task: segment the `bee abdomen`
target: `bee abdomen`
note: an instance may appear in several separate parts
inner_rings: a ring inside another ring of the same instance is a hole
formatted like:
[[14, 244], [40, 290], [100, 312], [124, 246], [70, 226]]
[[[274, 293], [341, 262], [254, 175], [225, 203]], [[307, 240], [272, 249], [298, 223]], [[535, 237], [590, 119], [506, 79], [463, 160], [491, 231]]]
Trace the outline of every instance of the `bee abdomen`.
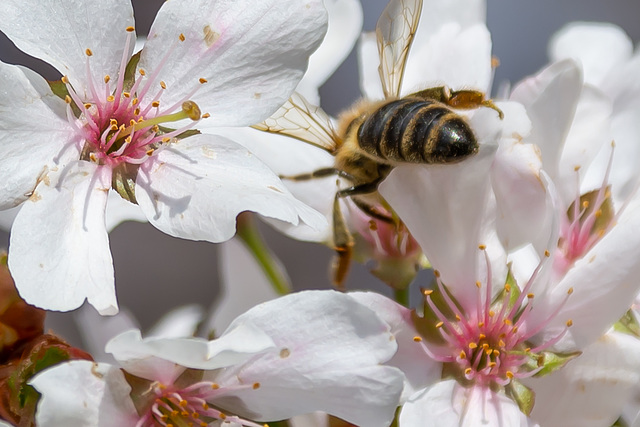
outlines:
[[458, 115], [442, 104], [434, 101], [410, 99], [401, 99], [384, 104], [365, 119], [360, 126], [357, 133], [359, 147], [369, 154], [385, 160], [416, 163], [445, 163], [459, 160], [477, 151], [477, 141], [468, 124]]

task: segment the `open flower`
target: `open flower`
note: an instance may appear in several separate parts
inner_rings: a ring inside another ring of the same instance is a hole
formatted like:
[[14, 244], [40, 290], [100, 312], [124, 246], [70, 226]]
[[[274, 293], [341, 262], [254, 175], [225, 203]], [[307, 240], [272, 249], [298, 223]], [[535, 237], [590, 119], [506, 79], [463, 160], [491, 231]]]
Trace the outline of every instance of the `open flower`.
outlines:
[[396, 368], [380, 365], [394, 355], [396, 344], [387, 325], [370, 310], [349, 296], [331, 291], [311, 291], [291, 295], [257, 306], [237, 318], [217, 340], [142, 338], [137, 330], [122, 333], [107, 344], [107, 349], [119, 362], [123, 370], [106, 364], [68, 363], [42, 373], [32, 383], [43, 396], [38, 408], [38, 425], [92, 426], [131, 426], [206, 425], [217, 420], [239, 426], [261, 426], [254, 421], [273, 421], [319, 410], [335, 415], [358, 425], [386, 427], [392, 421], [402, 387], [402, 374]]
[[248, 151], [224, 137], [194, 133], [192, 126], [249, 125], [265, 118], [286, 99], [304, 73], [309, 53], [319, 44], [326, 25], [326, 13], [320, 0], [233, 2], [186, 0], [166, 2], [159, 11], [141, 55], [132, 57], [135, 34], [132, 5], [126, 0], [112, 0], [96, 3], [57, 0], [46, 4], [10, 0], [2, 3], [0, 28], [22, 51], [51, 63], [63, 76], [60, 82], [50, 84], [30, 70], [0, 63], [0, 74], [4, 90], [0, 105], [0, 182], [0, 209], [23, 205], [12, 227], [9, 264], [22, 297], [32, 304], [54, 310], [73, 310], [86, 299], [103, 315], [118, 312], [113, 285], [113, 270], [105, 224], [105, 207], [111, 188], [127, 201], [138, 204], [148, 221], [171, 236], [217, 242], [230, 238], [235, 230], [235, 216], [242, 211], [251, 210], [292, 223], [304, 220], [312, 226], [323, 225], [320, 216], [293, 197], [275, 175]]

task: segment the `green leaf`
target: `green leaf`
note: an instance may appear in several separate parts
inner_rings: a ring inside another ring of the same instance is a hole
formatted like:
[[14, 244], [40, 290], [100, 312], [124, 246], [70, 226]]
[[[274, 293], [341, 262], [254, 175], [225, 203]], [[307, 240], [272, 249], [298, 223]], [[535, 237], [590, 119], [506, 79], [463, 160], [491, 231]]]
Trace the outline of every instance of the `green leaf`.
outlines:
[[622, 317], [619, 321], [614, 324], [614, 329], [619, 332], [634, 336], [640, 338], [640, 325], [630, 309]]
[[582, 353], [578, 351], [571, 353], [562, 353], [544, 352], [540, 353], [541, 360], [539, 365], [544, 367], [533, 376], [537, 377], [541, 377], [547, 375], [560, 369], [568, 363], [568, 362], [581, 354]]
[[524, 414], [528, 416], [530, 415], [535, 403], [535, 395], [533, 391], [518, 381], [514, 379], [505, 387], [506, 394], [516, 402], [519, 408]]

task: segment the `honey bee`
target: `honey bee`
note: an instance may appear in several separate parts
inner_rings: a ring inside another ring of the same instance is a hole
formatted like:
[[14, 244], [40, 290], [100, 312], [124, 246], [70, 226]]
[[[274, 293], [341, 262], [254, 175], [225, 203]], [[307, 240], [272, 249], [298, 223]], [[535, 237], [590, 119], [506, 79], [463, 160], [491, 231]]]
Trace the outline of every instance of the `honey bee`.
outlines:
[[[432, 87], [401, 97], [400, 93], [406, 61], [417, 28], [422, 7], [422, 0], [390, 0], [377, 23], [376, 32], [380, 64], [378, 68], [385, 100], [374, 102], [363, 100], [339, 116], [337, 128], [333, 126], [332, 120], [320, 107], [312, 105], [296, 92], [271, 118], [253, 127], [260, 130], [295, 138], [325, 150], [335, 157], [335, 166], [299, 175], [280, 177], [286, 179], [299, 181], [335, 175], [346, 180], [351, 186], [337, 190], [333, 204], [333, 245], [338, 256], [334, 266], [334, 284], [340, 288], [348, 271], [354, 242], [341, 211], [340, 200], [349, 197], [356, 206], [371, 217], [399, 225], [399, 221], [377, 191], [378, 186], [395, 166], [403, 163], [442, 164], [458, 162], [478, 152], [477, 138], [464, 117], [454, 112], [451, 108], [468, 109], [484, 106], [496, 110], [502, 120], [503, 114], [482, 92], [470, 90], [451, 91], [445, 87]], [[386, 207], [383, 212], [378, 206]]]

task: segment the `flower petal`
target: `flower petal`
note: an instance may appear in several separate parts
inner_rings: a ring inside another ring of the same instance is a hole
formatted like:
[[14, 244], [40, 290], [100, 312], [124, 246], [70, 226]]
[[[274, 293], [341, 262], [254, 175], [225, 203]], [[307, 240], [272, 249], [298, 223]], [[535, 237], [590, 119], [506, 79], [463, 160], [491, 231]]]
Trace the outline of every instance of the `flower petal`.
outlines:
[[101, 316], [92, 308], [85, 304], [81, 308], [74, 312], [74, 317], [75, 323], [80, 333], [84, 347], [97, 362], [115, 363], [115, 359], [112, 356], [105, 353], [105, 347], [108, 341], [117, 335], [130, 329], [139, 327], [138, 322], [130, 311], [125, 308], [121, 309], [116, 315], [107, 317]]
[[258, 327], [250, 322], [239, 322], [225, 332], [220, 338], [210, 341], [200, 338], [172, 338], [154, 337], [142, 338], [139, 330], [129, 330], [115, 337], [107, 343], [106, 351], [112, 354], [125, 370], [135, 375], [152, 380], [158, 380], [170, 383], [186, 368], [213, 370], [244, 362], [258, 354], [274, 347], [273, 341]]
[[129, 396], [131, 389], [124, 376], [123, 372], [117, 367], [106, 364], [100, 364], [82, 360], [78, 360], [59, 364], [36, 375], [30, 382], [42, 395], [40, 399], [36, 413], [36, 423], [40, 426], [91, 427], [109, 427], [115, 425], [125, 427], [134, 427], [139, 419], [132, 401]]
[[402, 389], [403, 375], [395, 368], [379, 365], [391, 358], [395, 351], [396, 345], [387, 325], [370, 310], [347, 295], [332, 291], [308, 291], [289, 295], [257, 306], [238, 318], [231, 326], [248, 321], [261, 325], [276, 343], [277, 351], [266, 353], [259, 358], [225, 371], [215, 381], [221, 384], [237, 383], [240, 375], [244, 383], [260, 383], [258, 389], [244, 388], [233, 390], [230, 386], [227, 398], [222, 397], [215, 402], [230, 412], [258, 420], [275, 420], [319, 410], [335, 415], [357, 425], [386, 426], [391, 422]]
[[105, 224], [105, 207], [111, 183], [111, 169], [87, 162], [79, 161], [69, 165], [65, 170], [52, 171], [45, 175], [29, 200], [24, 203], [15, 220], [10, 238], [9, 266], [21, 296], [29, 303], [48, 310], [68, 311], [78, 307], [87, 299], [102, 315], [114, 315], [118, 310], [114, 287], [113, 266]]
[[[224, 1], [196, 0], [182, 0], [163, 3], [150, 32], [140, 62], [140, 67], [157, 74], [156, 81], [165, 81], [168, 88], [161, 100], [170, 104], [181, 102], [186, 95], [199, 104], [202, 111], [210, 113], [211, 117], [202, 126], [241, 126], [252, 125], [266, 118], [287, 100], [306, 70], [309, 55], [320, 43], [326, 31], [327, 14], [321, 0], [298, 0], [287, 2], [276, 0], [253, 1], [249, 0]], [[168, 48], [178, 42], [175, 50], [171, 51], [165, 66], [159, 69]], [[201, 77], [208, 81], [192, 96], [188, 95], [200, 85]], [[187, 38], [183, 43], [177, 41], [181, 33]]]
[[[241, 144], [255, 155], [273, 171], [280, 176], [292, 176], [315, 171], [322, 168], [330, 168], [334, 166], [335, 160], [333, 156], [323, 150], [296, 139], [275, 134], [268, 133], [249, 128], [216, 128], [215, 133], [226, 137]], [[315, 228], [303, 223], [295, 224], [274, 220], [267, 221], [273, 226], [290, 237], [303, 241], [326, 242], [331, 241], [331, 227], [334, 195], [338, 188], [336, 184], [336, 175], [327, 177], [300, 181], [285, 179], [281, 181], [291, 193], [299, 200], [325, 215], [326, 222], [324, 226]]]
[[222, 284], [218, 298], [214, 304], [211, 318], [207, 320], [207, 331], [222, 332], [239, 315], [260, 303], [274, 299], [278, 296], [273, 287], [266, 277], [264, 272], [257, 264], [255, 260], [244, 246], [242, 242], [237, 239], [232, 239], [219, 246], [221, 280]]
[[[491, 60], [491, 38], [489, 32], [484, 24], [478, 24], [465, 29], [458, 24], [452, 22], [441, 26], [439, 30], [422, 43], [417, 42], [412, 46], [406, 66], [401, 94], [409, 94], [430, 87], [446, 86], [453, 90], [467, 89], [478, 90], [484, 93], [489, 93], [492, 75]], [[421, 21], [419, 29], [423, 26]]]
[[636, 197], [629, 204], [620, 216], [616, 225], [580, 259], [576, 261], [574, 265], [556, 287], [551, 297], [553, 301], [561, 301], [572, 287], [573, 291], [568, 300], [545, 333], [546, 338], [553, 337], [565, 328], [565, 322], [571, 318], [573, 325], [568, 332], [565, 342], [558, 346], [572, 348], [583, 348], [598, 338], [628, 310], [630, 302], [639, 292], [640, 283], [637, 279], [640, 275], [640, 265], [637, 261], [640, 257], [640, 198]]
[[203, 134], [187, 138], [160, 152], [140, 168], [136, 184], [136, 197], [140, 206], [151, 223], [164, 232], [173, 236], [196, 240], [219, 242], [227, 240], [235, 234], [235, 218], [240, 212], [250, 210], [265, 216], [297, 224], [300, 218], [312, 227], [324, 227], [324, 217], [293, 197], [273, 172], [243, 147], [223, 137]]
[[53, 95], [45, 80], [29, 69], [0, 62], [0, 81], [2, 96], [0, 100], [0, 171], [0, 209], [8, 209], [26, 200], [37, 184], [37, 180], [45, 166], [53, 167], [55, 156], [60, 154], [65, 146], [72, 141], [73, 131], [66, 120], [61, 118], [59, 114], [64, 114], [64, 102]]
[[630, 58], [633, 50], [632, 41], [620, 27], [607, 23], [597, 23], [573, 22], [565, 26], [552, 37], [549, 46], [549, 56], [553, 62], [568, 58], [573, 58], [582, 64], [585, 82], [590, 84], [597, 85], [603, 81], [609, 72], [616, 69]]
[[140, 208], [140, 207], [124, 199], [114, 191], [110, 191], [108, 199], [106, 215], [106, 227], [108, 232], [110, 232], [123, 222], [128, 221], [146, 222], [148, 220]]
[[320, 104], [318, 90], [343, 62], [352, 50], [361, 33], [363, 18], [362, 6], [358, 0], [325, 0], [324, 4], [328, 13], [328, 26], [326, 36], [318, 48], [309, 59], [309, 68], [295, 90], [300, 93], [310, 102], [315, 105]]
[[535, 392], [536, 400], [532, 415], [535, 420], [545, 426], [565, 426], [572, 425], [588, 427], [611, 426], [620, 415], [622, 408], [631, 396], [632, 390], [636, 388], [640, 378], [640, 341], [635, 337], [615, 332], [609, 332], [584, 349], [582, 354], [562, 369], [542, 378], [530, 378], [526, 382]]
[[396, 167], [380, 186], [379, 191], [398, 214], [414, 237], [433, 266], [440, 271], [442, 280], [465, 307], [464, 300], [475, 301], [467, 290], [467, 286], [475, 286], [477, 268], [478, 245], [482, 243], [480, 234], [483, 216], [489, 193], [490, 169], [497, 145], [481, 145], [477, 154], [459, 163], [443, 165], [404, 165]]
[[372, 292], [354, 292], [347, 294], [362, 304], [370, 308], [389, 325], [398, 345], [398, 350], [392, 359], [388, 361], [386, 365], [398, 367], [405, 375], [406, 379], [401, 402], [405, 401], [413, 394], [439, 380], [442, 372], [442, 364], [434, 361], [426, 352], [422, 344], [415, 342], [414, 337], [420, 336], [411, 319], [411, 310], [379, 294]]
[[526, 426], [533, 425], [519, 409], [516, 403], [501, 393], [496, 393], [486, 388], [474, 386], [467, 388], [463, 388], [454, 380], [444, 380], [415, 394], [402, 408], [399, 418], [399, 426], [406, 427], [419, 425], [424, 427], [493, 426]]
[[[134, 25], [133, 11], [130, 0], [111, 0], [92, 3], [81, 0], [52, 0], [45, 3], [35, 0], [7, 0], [0, 3], [0, 15], [4, 17], [0, 23], [0, 29], [25, 53], [50, 63], [62, 74], [68, 76], [77, 93], [88, 92], [89, 78], [94, 82], [101, 82], [105, 75], [117, 76], [122, 59], [127, 35], [126, 28]], [[90, 58], [91, 75], [87, 76], [87, 60], [86, 49], [91, 49], [93, 54]], [[128, 59], [133, 48], [133, 42], [127, 54]]]
[[531, 134], [526, 138], [525, 142], [537, 145], [541, 150], [544, 169], [555, 182], [558, 176], [559, 161], [566, 137], [573, 121], [582, 88], [582, 79], [580, 70], [576, 63], [571, 60], [565, 60], [547, 67], [535, 76], [524, 80], [515, 87], [509, 99], [522, 103], [525, 107], [532, 124]]

